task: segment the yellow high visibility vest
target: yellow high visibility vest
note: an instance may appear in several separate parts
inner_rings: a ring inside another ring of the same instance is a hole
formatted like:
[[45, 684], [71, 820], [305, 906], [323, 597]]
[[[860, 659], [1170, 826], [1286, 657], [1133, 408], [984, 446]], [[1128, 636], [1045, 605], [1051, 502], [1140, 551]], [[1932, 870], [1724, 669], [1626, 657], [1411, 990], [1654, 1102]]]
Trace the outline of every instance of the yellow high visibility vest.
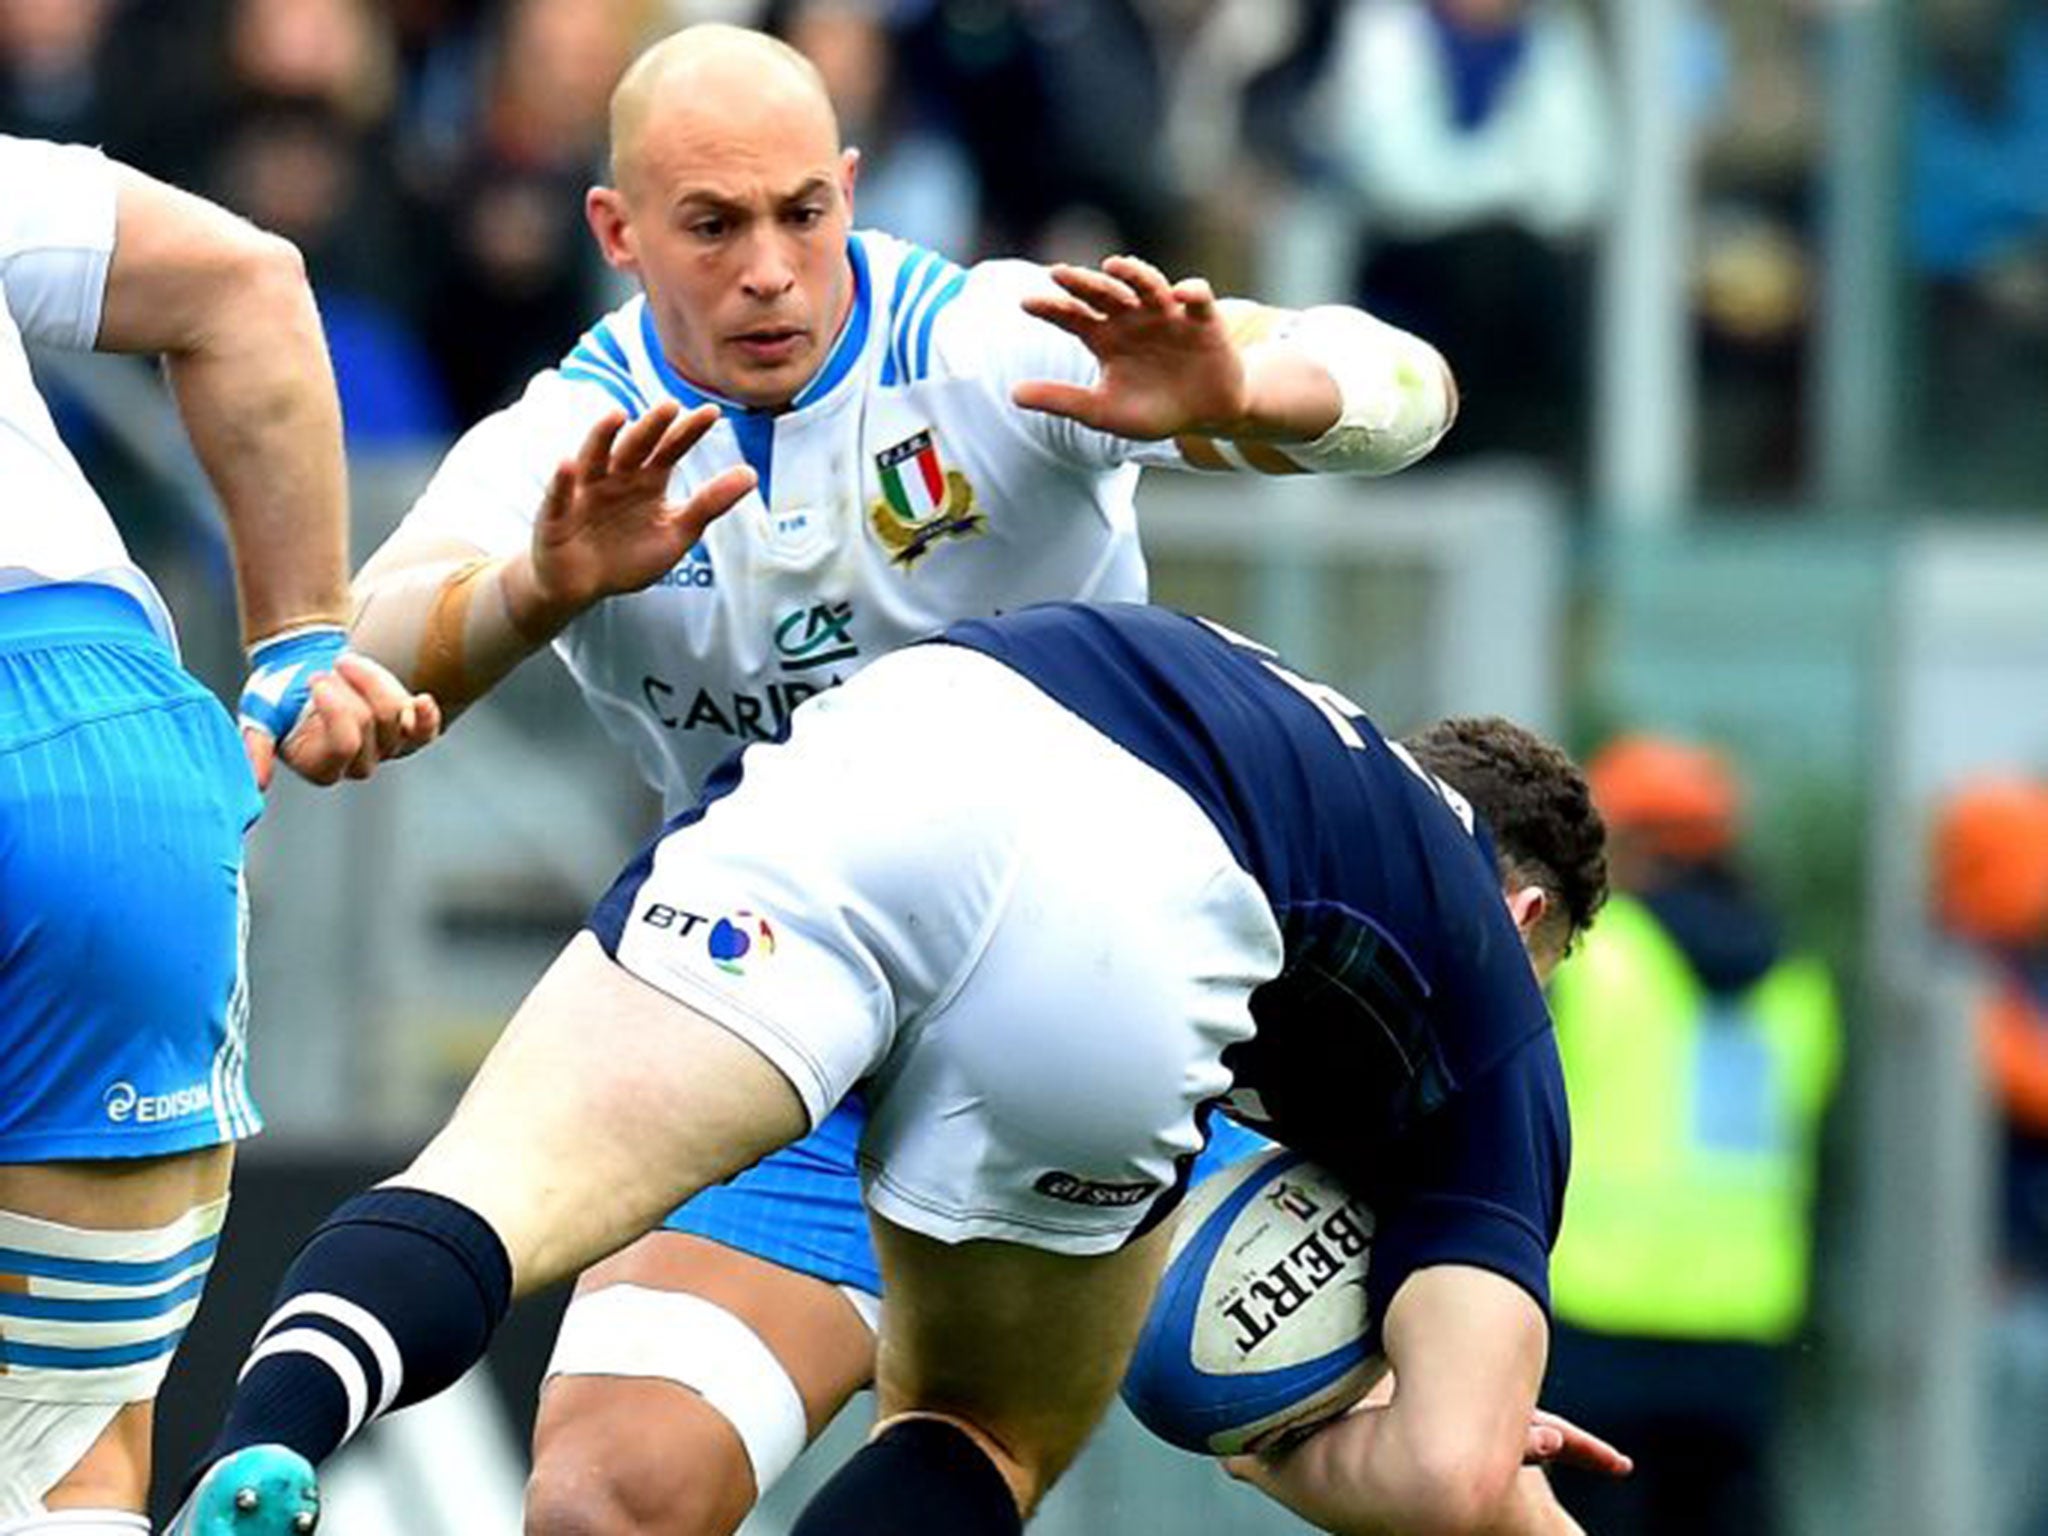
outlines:
[[1553, 1306], [1558, 1319], [1586, 1330], [1630, 1336], [1777, 1343], [1792, 1337], [1806, 1313], [1811, 1255], [1811, 1215], [1820, 1125], [1839, 1067], [1839, 1023], [1832, 983], [1812, 957], [1785, 957], [1739, 998], [1716, 1000], [1700, 983], [1679, 947], [1642, 902], [1616, 893], [1577, 952], [1557, 971], [1550, 996], [1571, 1104], [1573, 1153], [1562, 1231], [1552, 1263]]

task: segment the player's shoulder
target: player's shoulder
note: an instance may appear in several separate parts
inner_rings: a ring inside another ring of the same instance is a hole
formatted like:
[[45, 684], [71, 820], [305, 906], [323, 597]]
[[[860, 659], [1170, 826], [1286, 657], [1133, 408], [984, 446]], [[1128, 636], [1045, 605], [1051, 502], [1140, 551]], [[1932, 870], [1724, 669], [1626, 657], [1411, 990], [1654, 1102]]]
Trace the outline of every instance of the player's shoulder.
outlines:
[[46, 246], [112, 248], [117, 181], [114, 163], [93, 146], [0, 135], [0, 258]]
[[536, 400], [537, 408], [582, 416], [587, 423], [616, 408], [635, 420], [664, 396], [657, 363], [658, 349], [649, 341], [650, 325], [644, 295], [637, 294], [587, 327], [554, 367], [534, 376], [523, 399]]
[[877, 230], [856, 231], [853, 244], [866, 268], [877, 323], [885, 338], [878, 377], [883, 386], [916, 384], [934, 377], [955, 376], [1000, 363], [1007, 337], [1027, 338], [1035, 325], [1018, 305], [1025, 293], [1047, 291], [1052, 287], [1043, 267], [1021, 259], [991, 259], [965, 265], [935, 251]]

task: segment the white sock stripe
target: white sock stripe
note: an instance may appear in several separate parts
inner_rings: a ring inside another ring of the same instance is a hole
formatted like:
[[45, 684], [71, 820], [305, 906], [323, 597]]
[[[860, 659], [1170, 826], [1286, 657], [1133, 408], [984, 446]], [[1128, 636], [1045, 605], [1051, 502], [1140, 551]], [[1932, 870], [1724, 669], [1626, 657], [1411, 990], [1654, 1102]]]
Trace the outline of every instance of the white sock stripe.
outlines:
[[306, 1292], [292, 1298], [279, 1308], [264, 1325], [265, 1336], [291, 1317], [319, 1316], [348, 1330], [365, 1346], [376, 1364], [381, 1381], [372, 1415], [383, 1413], [398, 1394], [403, 1382], [403, 1360], [395, 1340], [379, 1318], [358, 1304], [331, 1292]]
[[348, 1420], [343, 1439], [351, 1438], [365, 1422], [369, 1400], [368, 1383], [360, 1362], [346, 1346], [329, 1335], [308, 1328], [287, 1330], [265, 1338], [248, 1357], [237, 1376], [238, 1384], [262, 1360], [279, 1355], [296, 1353], [308, 1355], [326, 1365], [337, 1377], [347, 1400]]

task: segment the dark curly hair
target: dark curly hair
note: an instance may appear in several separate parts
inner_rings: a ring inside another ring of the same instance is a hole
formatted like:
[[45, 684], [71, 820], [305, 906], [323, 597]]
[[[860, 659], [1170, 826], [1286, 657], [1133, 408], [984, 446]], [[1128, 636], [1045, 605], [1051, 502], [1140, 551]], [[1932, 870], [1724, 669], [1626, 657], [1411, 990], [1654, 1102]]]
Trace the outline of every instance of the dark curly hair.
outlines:
[[1492, 832], [1505, 880], [1538, 886], [1552, 895], [1552, 916], [1543, 923], [1561, 955], [1591, 923], [1607, 895], [1606, 829], [1581, 770], [1561, 748], [1501, 716], [1448, 718], [1402, 738], [1402, 744], [1425, 770], [1464, 795]]

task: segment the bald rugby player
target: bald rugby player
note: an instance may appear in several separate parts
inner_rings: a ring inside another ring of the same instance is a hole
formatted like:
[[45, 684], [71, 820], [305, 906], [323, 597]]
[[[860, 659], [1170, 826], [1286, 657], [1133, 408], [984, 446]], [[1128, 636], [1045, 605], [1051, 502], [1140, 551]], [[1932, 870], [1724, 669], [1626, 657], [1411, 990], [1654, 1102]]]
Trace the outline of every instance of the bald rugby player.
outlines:
[[[512, 405], [466, 432], [401, 526], [358, 576], [353, 642], [458, 714], [536, 649], [553, 645], [601, 721], [677, 813], [730, 750], [779, 735], [794, 707], [879, 656], [951, 622], [1055, 599], [1142, 600], [1148, 593], [1133, 498], [1141, 466], [1276, 476], [1392, 473], [1426, 454], [1452, 422], [1456, 394], [1444, 362], [1428, 344], [1346, 306], [1292, 312], [1228, 298], [1122, 255], [1091, 269], [998, 259], [967, 267], [853, 222], [859, 150], [844, 145], [818, 74], [802, 56], [761, 33], [710, 24], [680, 31], [645, 51], [619, 83], [612, 106], [612, 184], [590, 190], [585, 213], [603, 255], [642, 291], [592, 327]], [[854, 1162], [866, 1115], [856, 1095], [801, 1142], [688, 1203], [654, 1232], [584, 1275], [564, 1323], [541, 1404], [527, 1522], [535, 1536], [628, 1531], [711, 1536], [731, 1530], [872, 1372], [879, 1284]], [[762, 963], [775, 935], [710, 892], [678, 918], [684, 938], [735, 968]], [[915, 815], [915, 785], [902, 806], [845, 805], [847, 818]]]

